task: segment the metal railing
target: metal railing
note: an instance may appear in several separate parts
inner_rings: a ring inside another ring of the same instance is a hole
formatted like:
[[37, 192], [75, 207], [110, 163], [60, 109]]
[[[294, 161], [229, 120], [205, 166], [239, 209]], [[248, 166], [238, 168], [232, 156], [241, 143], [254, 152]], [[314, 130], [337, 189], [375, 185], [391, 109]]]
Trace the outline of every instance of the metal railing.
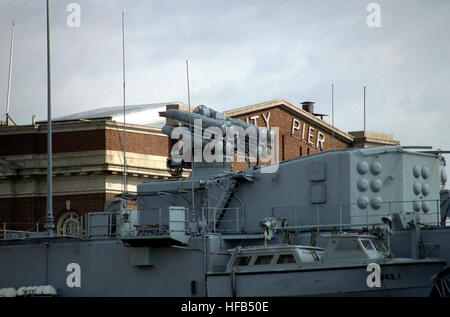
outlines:
[[[17, 239], [29, 237], [32, 234], [39, 232], [39, 228], [41, 224], [39, 221], [35, 223], [15, 222], [3, 222], [0, 229], [0, 239], [9, 239], [13, 238]], [[20, 230], [17, 228], [30, 228], [32, 227], [36, 227], [35, 231], [24, 230]]]
[[[379, 203], [379, 208], [375, 210], [367, 207], [362, 209], [356, 203], [348, 204], [310, 204], [299, 206], [247, 208], [228, 208], [224, 209], [210, 208], [203, 208], [201, 216], [207, 231], [226, 234], [247, 233], [261, 233], [262, 229], [260, 222], [265, 218], [276, 218], [278, 222], [275, 228], [281, 229], [305, 231], [313, 228], [346, 228], [365, 227], [384, 224], [381, 218], [401, 213], [405, 226], [414, 226], [418, 215], [418, 223], [423, 226], [442, 227], [440, 217], [439, 200], [428, 200], [430, 209], [426, 212], [415, 210], [417, 201], [400, 201]], [[216, 216], [220, 213], [224, 215], [219, 221]]]
[[[200, 212], [194, 214], [191, 209], [185, 208], [184, 228], [186, 233], [202, 233], [243, 234], [263, 233], [261, 222], [264, 218], [276, 218], [277, 222], [274, 228], [292, 231], [307, 231], [313, 228], [318, 229], [327, 229], [358, 228], [376, 225], [383, 225], [382, 218], [398, 213], [402, 214], [404, 225], [414, 225], [418, 215], [418, 222], [423, 226], [441, 227], [450, 225], [450, 223], [441, 224], [440, 213], [440, 200], [423, 201], [419, 204], [427, 203], [428, 212], [417, 211], [417, 201], [401, 201], [381, 202], [376, 210], [367, 207], [362, 209], [356, 203], [348, 204], [309, 204], [293, 206], [259, 207], [202, 208]], [[81, 237], [88, 238], [157, 235], [167, 234], [169, 229], [169, 208], [146, 208], [146, 209], [115, 212], [90, 212], [83, 217], [80, 230]], [[34, 233], [13, 229], [20, 225], [29, 227], [33, 224], [4, 223], [0, 233], [0, 239], [17, 236], [28, 236]], [[129, 212], [128, 219], [123, 215]], [[36, 226], [39, 232], [39, 222]]]

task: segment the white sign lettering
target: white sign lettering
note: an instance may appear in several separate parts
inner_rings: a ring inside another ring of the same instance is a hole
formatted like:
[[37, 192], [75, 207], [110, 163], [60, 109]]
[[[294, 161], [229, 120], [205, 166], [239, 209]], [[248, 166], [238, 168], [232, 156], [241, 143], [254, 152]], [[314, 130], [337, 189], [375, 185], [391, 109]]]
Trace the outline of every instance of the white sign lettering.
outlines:
[[267, 118], [264, 114], [263, 112], [262, 115], [262, 116], [264, 120], [266, 123], [267, 130], [268, 129], [270, 129], [269, 124], [270, 116], [270, 112], [268, 112]]
[[325, 135], [322, 133], [318, 131], [317, 134], [317, 138], [316, 147], [321, 150], [323, 150], [324, 146], [323, 144], [325, 140]]
[[[312, 146], [320, 150], [324, 150], [325, 138], [325, 134], [317, 130], [311, 126], [307, 126], [307, 124], [294, 117], [293, 116], [291, 127], [291, 136], [296, 137], [296, 132], [301, 130], [300, 139]], [[267, 112], [267, 114], [263, 113], [245, 118], [246, 123], [251, 123], [257, 126], [257, 119], [261, 116], [265, 123], [267, 128], [270, 129], [269, 123], [271, 116], [271, 112]]]
[[300, 128], [301, 123], [295, 118], [293, 118], [292, 123], [291, 135], [294, 135], [295, 130], [299, 130]]
[[252, 120], [253, 120], [253, 124], [256, 126], [258, 126], [257, 123], [257, 119], [260, 117], [258, 116], [253, 116], [249, 118]]
[[[317, 149], [322, 150], [324, 149], [325, 135], [325, 134], [319, 131], [318, 130], [316, 134], [314, 131], [317, 130], [310, 126], [306, 129], [306, 123], [302, 122], [295, 118], [292, 118], [291, 133], [292, 136], [295, 136], [295, 132], [301, 129], [302, 127], [301, 140], [302, 140], [311, 145], [316, 147]], [[308, 133], [307, 138], [305, 141], [305, 136], [306, 130], [308, 130]], [[314, 136], [315, 138], [315, 143], [314, 140]]]
[[315, 129], [310, 126], [308, 132], [308, 136], [307, 143], [311, 144], [312, 146], [313, 144], [313, 142], [311, 140], [313, 136], [313, 133], [312, 133], [314, 130]]

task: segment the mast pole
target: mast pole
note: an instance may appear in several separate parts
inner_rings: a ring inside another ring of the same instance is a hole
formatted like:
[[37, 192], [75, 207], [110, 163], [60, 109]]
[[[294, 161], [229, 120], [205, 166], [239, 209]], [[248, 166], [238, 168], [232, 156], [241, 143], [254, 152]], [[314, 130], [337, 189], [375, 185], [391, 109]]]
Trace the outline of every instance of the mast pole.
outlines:
[[366, 88], [364, 85], [364, 134], [366, 130]]
[[[191, 183], [192, 205], [192, 213], [194, 216], [195, 212], [195, 202], [194, 195], [195, 197], [194, 188], [194, 161], [195, 157], [194, 152], [195, 147], [194, 144], [194, 135], [192, 135], [191, 138]], [[189, 71], [188, 60], [186, 60], [186, 64], [187, 84], [188, 101], [189, 111], [189, 122], [191, 134], [192, 133], [196, 134], [192, 125], [191, 110], [190, 94], [189, 75]]]
[[48, 236], [53, 236], [54, 220], [53, 214], [52, 199], [52, 136], [51, 101], [51, 91], [50, 52], [50, 41], [49, 18], [49, 0], [47, 0], [46, 3], [47, 27], [47, 112], [48, 116], [47, 125], [47, 210], [44, 227], [47, 232]]
[[126, 104], [125, 83], [125, 52], [124, 31], [124, 13], [122, 10], [122, 57], [123, 65], [122, 69], [123, 75], [123, 118], [124, 127], [123, 125], [124, 143], [124, 148], [123, 152], [124, 162], [124, 192], [126, 195], [127, 191], [127, 176], [126, 149], [126, 145], [127, 141], [126, 136]]
[[6, 115], [6, 124], [8, 127], [9, 123], [9, 118], [10, 98], [10, 91], [12, 72], [13, 53], [14, 37], [14, 33], [15, 23], [13, 19], [12, 24], [11, 42], [10, 51], [10, 55], [9, 70], [8, 83], [7, 96]]
[[335, 144], [334, 127], [334, 83], [332, 83], [332, 128], [333, 126], [332, 134], [332, 150], [335, 150]]

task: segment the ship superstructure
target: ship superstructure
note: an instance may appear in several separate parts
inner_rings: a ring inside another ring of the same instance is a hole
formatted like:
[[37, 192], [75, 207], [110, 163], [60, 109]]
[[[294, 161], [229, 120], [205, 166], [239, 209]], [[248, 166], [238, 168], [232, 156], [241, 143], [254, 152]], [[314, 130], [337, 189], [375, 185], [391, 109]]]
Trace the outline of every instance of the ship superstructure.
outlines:
[[[137, 210], [126, 209], [123, 198], [117, 198], [107, 204], [104, 212], [89, 213], [84, 219], [82, 234], [75, 236], [53, 236], [40, 232], [6, 231], [0, 243], [0, 288], [29, 289], [27, 294], [36, 295], [29, 287], [51, 284], [60, 296], [216, 296], [214, 284], [218, 275], [230, 277], [230, 260], [234, 253], [229, 251], [247, 248], [293, 248], [297, 246], [314, 251], [318, 259], [325, 259], [322, 249], [328, 244], [330, 233], [343, 234], [350, 231], [359, 235], [368, 234], [384, 241], [389, 251], [389, 261], [397, 263], [398, 273], [408, 279], [386, 281], [383, 289], [397, 289], [396, 296], [426, 296], [434, 285], [434, 294], [446, 296], [448, 274], [443, 263], [450, 261], [449, 228], [445, 226], [447, 199], [445, 185], [444, 159], [440, 155], [408, 151], [399, 146], [394, 146], [328, 151], [300, 158], [257, 166], [252, 162], [251, 147], [256, 145], [256, 162], [277, 152], [277, 135], [268, 129], [255, 128], [254, 140], [248, 132], [252, 125], [234, 120], [201, 105], [192, 114], [178, 110], [167, 111], [161, 115], [176, 122], [163, 128], [170, 137], [177, 128], [184, 128], [193, 145], [200, 144], [200, 150], [212, 154], [223, 151], [224, 157], [241, 155], [250, 162], [248, 168], [233, 173], [231, 161], [197, 161], [175, 160], [173, 155], [167, 162], [170, 169], [191, 169], [190, 177], [171, 180], [142, 182], [135, 198], [127, 194], [124, 198], [137, 200]], [[360, 283], [356, 288], [341, 293], [365, 296], [390, 294]], [[307, 284], [279, 296], [316, 295]], [[238, 130], [244, 142], [240, 144], [239, 139], [217, 138], [225, 135], [230, 128]], [[220, 296], [258, 296], [247, 291], [241, 294], [238, 288]], [[335, 279], [327, 290], [336, 290], [345, 279]], [[349, 277], [367, 278], [368, 272], [360, 269]], [[200, 138], [195, 134], [194, 119], [201, 122]], [[205, 130], [215, 128], [216, 137], [205, 138]], [[406, 263], [414, 264], [416, 274], [406, 273]], [[381, 263], [381, 274], [395, 274], [385, 270]], [[413, 285], [421, 285], [421, 292], [415, 292]], [[268, 273], [273, 282], [284, 283]], [[341, 265], [331, 262], [339, 273]], [[257, 286], [247, 281], [249, 290]], [[184, 145], [189, 139], [178, 138]], [[371, 264], [364, 260], [359, 266]], [[302, 278], [310, 279], [304, 271]], [[343, 260], [351, 262], [351, 255]], [[222, 147], [216, 147], [220, 140]]]

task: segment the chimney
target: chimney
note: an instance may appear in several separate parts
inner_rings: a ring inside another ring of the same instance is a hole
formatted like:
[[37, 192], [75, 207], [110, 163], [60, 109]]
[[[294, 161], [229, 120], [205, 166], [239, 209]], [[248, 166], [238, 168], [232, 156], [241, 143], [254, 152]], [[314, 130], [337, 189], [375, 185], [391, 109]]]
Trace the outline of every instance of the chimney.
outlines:
[[301, 102], [302, 108], [304, 110], [312, 114], [314, 114], [314, 102], [310, 101], [303, 101], [305, 102]]

